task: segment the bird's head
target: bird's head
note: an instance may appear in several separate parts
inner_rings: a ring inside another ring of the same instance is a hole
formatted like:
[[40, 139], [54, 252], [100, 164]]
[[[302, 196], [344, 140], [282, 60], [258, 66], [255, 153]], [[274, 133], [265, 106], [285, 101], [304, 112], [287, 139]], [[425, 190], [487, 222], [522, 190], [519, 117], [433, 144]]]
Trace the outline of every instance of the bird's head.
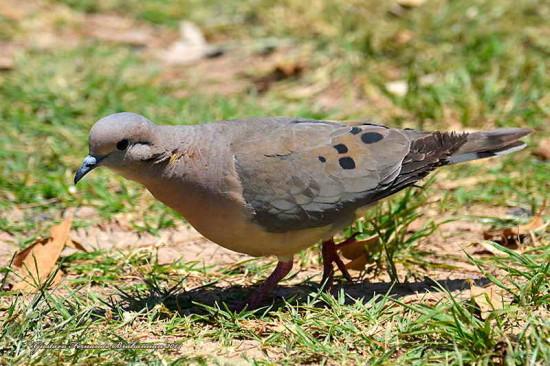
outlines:
[[105, 166], [114, 170], [126, 177], [132, 179], [132, 170], [138, 168], [139, 165], [155, 156], [156, 126], [146, 118], [140, 115], [132, 113], [116, 113], [103, 118], [94, 124], [89, 134], [89, 154], [84, 160], [82, 165], [76, 173], [74, 179], [75, 184], [89, 172], [99, 166]]

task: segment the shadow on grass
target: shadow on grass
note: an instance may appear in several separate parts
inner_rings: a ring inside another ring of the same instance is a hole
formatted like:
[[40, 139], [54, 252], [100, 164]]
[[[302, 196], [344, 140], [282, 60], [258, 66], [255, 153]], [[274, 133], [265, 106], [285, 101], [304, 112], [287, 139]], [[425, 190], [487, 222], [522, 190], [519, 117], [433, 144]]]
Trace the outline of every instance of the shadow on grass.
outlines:
[[[212, 307], [218, 306], [222, 309], [226, 307], [234, 311], [240, 309], [247, 296], [251, 294], [255, 287], [246, 287], [236, 286], [225, 288], [210, 286], [204, 286], [188, 291], [173, 288], [168, 290], [159, 288], [156, 284], [146, 281], [149, 291], [141, 291], [127, 292], [119, 290], [118, 299], [106, 304], [113, 309], [119, 308], [124, 310], [137, 312], [147, 309], [151, 309], [159, 304], [163, 304], [169, 311], [184, 315], [194, 314], [203, 315], [209, 312], [203, 306]], [[331, 292], [335, 297], [342, 289], [346, 295], [346, 304], [350, 304], [359, 299], [365, 303], [377, 295], [388, 295], [399, 298], [415, 294], [437, 292], [444, 288], [450, 291], [459, 291], [467, 289], [473, 284], [477, 286], [483, 286], [490, 282], [486, 278], [470, 279], [464, 279], [442, 280], [436, 281], [429, 279], [420, 282], [402, 283], [393, 283], [389, 282], [344, 284], [335, 287]], [[320, 289], [318, 284], [311, 283], [291, 286], [280, 286], [276, 288], [271, 299], [267, 300], [263, 305], [272, 306], [270, 311], [276, 311], [284, 305], [283, 298], [294, 304], [302, 304], [309, 297], [319, 293]], [[319, 301], [318, 307], [326, 306], [324, 302]], [[95, 314], [100, 315], [101, 311]]]

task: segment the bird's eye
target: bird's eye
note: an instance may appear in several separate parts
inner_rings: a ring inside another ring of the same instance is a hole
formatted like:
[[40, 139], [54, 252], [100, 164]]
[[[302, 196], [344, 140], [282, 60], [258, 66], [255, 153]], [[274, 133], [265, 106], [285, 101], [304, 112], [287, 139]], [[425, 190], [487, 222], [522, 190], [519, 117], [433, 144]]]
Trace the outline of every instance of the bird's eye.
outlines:
[[119, 141], [116, 146], [117, 149], [123, 151], [121, 150], [125, 150], [129, 145], [129, 143], [128, 139], [124, 139], [120, 141]]

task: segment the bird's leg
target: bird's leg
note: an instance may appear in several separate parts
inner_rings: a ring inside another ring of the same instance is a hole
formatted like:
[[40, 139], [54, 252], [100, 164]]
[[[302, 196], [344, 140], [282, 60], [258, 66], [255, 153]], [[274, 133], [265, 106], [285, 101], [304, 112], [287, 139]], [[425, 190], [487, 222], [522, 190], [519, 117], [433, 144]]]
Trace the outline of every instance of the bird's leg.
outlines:
[[321, 283], [322, 286], [325, 286], [325, 289], [328, 290], [332, 287], [333, 282], [334, 272], [331, 249], [331, 247], [334, 243], [333, 239], [329, 239], [331, 240], [323, 241], [322, 246], [323, 268], [323, 275]]
[[289, 273], [293, 266], [293, 260], [291, 259], [287, 261], [279, 260], [279, 261], [275, 269], [272, 273], [252, 294], [247, 300], [246, 303], [249, 308], [253, 309], [258, 307], [262, 302], [278, 283], [280, 281]]
[[334, 270], [333, 263], [336, 263], [343, 275], [348, 281], [353, 282], [352, 278], [338, 254], [337, 250], [353, 242], [353, 236], [345, 241], [339, 244], [335, 244], [333, 239], [327, 240], [322, 243], [322, 250], [324, 273], [323, 271], [322, 285], [324, 285], [326, 290], [330, 290], [332, 286], [334, 274]]

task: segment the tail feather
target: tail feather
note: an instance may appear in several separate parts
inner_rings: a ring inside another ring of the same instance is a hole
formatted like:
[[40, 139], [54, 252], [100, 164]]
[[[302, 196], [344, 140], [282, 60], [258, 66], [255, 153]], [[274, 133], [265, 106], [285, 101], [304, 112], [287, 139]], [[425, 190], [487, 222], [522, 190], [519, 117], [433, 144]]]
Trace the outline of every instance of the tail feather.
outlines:
[[423, 178], [435, 169], [441, 166], [506, 154], [523, 149], [527, 145], [518, 139], [534, 132], [530, 129], [509, 128], [483, 132], [467, 133], [441, 132], [437, 131], [433, 132], [407, 129], [402, 130], [411, 140], [410, 150], [403, 160], [397, 176], [393, 175], [389, 182], [382, 182], [383, 189], [371, 196], [371, 202], [386, 197], [411, 185]]
[[533, 132], [531, 129], [523, 128], [503, 128], [491, 131], [471, 133], [467, 135], [467, 140], [451, 157], [448, 164], [452, 164], [506, 154], [521, 150], [527, 145], [517, 140]]

